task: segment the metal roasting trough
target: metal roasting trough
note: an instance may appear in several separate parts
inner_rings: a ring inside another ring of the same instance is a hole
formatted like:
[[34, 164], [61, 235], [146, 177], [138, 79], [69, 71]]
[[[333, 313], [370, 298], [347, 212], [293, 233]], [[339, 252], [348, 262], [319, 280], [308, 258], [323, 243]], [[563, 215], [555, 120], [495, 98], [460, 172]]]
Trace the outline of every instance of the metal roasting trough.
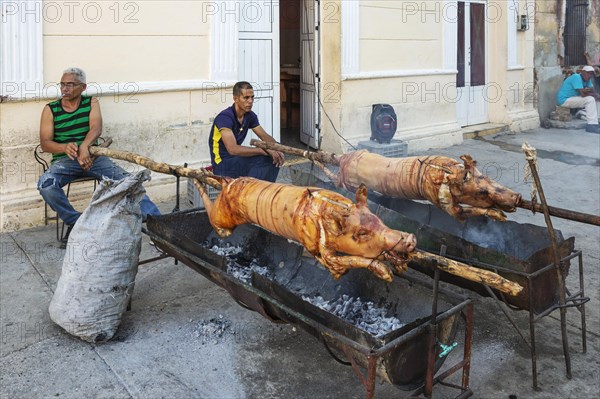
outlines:
[[[431, 397], [434, 384], [440, 383], [460, 391], [456, 397], [465, 398], [473, 395], [469, 385], [470, 356], [473, 319], [473, 308], [470, 300], [437, 287], [438, 278], [433, 281], [417, 272], [409, 272], [402, 278], [395, 278], [392, 283], [386, 283], [363, 269], [352, 270], [337, 281], [310, 255], [304, 255], [303, 247], [253, 225], [238, 226], [228, 239], [220, 239], [212, 229], [205, 211], [195, 209], [149, 218], [145, 230], [158, 249], [180, 261], [226, 290], [240, 305], [257, 312], [273, 322], [287, 322], [300, 327], [322, 341], [329, 352], [336, 360], [351, 365], [365, 388], [367, 398], [373, 398], [376, 377], [403, 390], [409, 390]], [[377, 330], [386, 325], [387, 329], [373, 331], [364, 327], [370, 320], [361, 320], [362, 315], [357, 309], [379, 309], [378, 319], [370, 325]], [[461, 361], [440, 371], [446, 357], [453, 347], [462, 352]], [[444, 380], [462, 369], [459, 386]], [[465, 329], [463, 334], [457, 334], [461, 324]], [[455, 342], [460, 335], [464, 342]]]
[[[582, 251], [575, 249], [575, 237], [564, 238], [560, 231], [554, 230], [562, 275], [568, 275], [571, 259], [578, 258], [579, 287], [572, 292], [559, 282], [554, 261], [551, 237], [547, 228], [530, 224], [523, 224], [512, 221], [500, 222], [484, 217], [476, 217], [460, 222], [429, 203], [388, 197], [369, 191], [369, 207], [388, 227], [416, 234], [418, 249], [437, 252], [442, 244], [447, 247], [445, 257], [495, 272], [525, 288], [516, 296], [505, 295], [484, 285], [440, 272], [440, 278], [444, 281], [496, 299], [501, 310], [528, 346], [531, 353], [533, 387], [537, 389], [537, 358], [535, 340], [535, 323], [557, 309], [575, 307], [581, 315], [583, 353], [586, 353], [585, 303], [589, 301], [584, 292]], [[298, 164], [290, 169], [292, 183], [299, 185], [317, 186], [336, 191], [352, 199], [354, 194], [344, 189], [336, 187], [314, 166], [307, 164]], [[529, 312], [529, 339], [517, 326], [516, 322], [507, 310], [524, 310]], [[434, 268], [426, 264], [410, 264], [411, 268], [433, 276]], [[566, 298], [564, 306], [559, 303], [560, 287], [566, 290]], [[566, 354], [567, 371], [571, 367]]]

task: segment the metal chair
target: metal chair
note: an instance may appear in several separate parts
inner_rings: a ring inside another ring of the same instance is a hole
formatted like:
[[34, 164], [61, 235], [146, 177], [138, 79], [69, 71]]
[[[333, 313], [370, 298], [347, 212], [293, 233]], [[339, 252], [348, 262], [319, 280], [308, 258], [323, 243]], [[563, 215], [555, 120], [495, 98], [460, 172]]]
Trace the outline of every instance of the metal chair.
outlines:
[[[44, 201], [44, 217], [45, 225], [48, 225], [48, 221], [56, 221], [56, 236], [58, 241], [62, 241], [64, 239], [65, 229], [65, 223], [59, 218], [57, 214], [54, 216], [49, 216], [48, 213], [49, 208], [48, 204]], [[39, 144], [35, 147], [34, 156], [36, 160], [42, 168], [44, 174], [49, 167], [49, 163], [43, 156], [44, 153]], [[83, 177], [77, 179], [66, 185], [66, 195], [69, 199], [71, 185], [74, 184], [92, 181], [94, 182], [94, 187], [94, 192], [97, 186], [98, 180], [93, 177]], [[98, 142], [102, 143], [106, 140], [99, 137]]]

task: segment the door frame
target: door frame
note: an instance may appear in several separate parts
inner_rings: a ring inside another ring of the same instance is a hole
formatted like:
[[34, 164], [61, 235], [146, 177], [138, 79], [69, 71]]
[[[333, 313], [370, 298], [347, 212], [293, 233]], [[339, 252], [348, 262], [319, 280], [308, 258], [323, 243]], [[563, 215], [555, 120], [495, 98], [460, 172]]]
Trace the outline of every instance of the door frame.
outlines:
[[[303, 58], [301, 63], [300, 84], [300, 93], [301, 99], [300, 112], [301, 116], [300, 131], [300, 141], [313, 148], [320, 148], [320, 128], [321, 124], [320, 105], [320, 82], [321, 70], [320, 49], [321, 45], [320, 34], [320, 0], [299, 0], [301, 5], [300, 38], [300, 56], [303, 57], [303, 50], [302, 43], [306, 39], [305, 35], [312, 35], [312, 40], [308, 39], [312, 44], [312, 52], [309, 45], [309, 63]], [[307, 7], [311, 1], [313, 6], [313, 17], [311, 21], [305, 18]], [[312, 74], [312, 82], [305, 82], [304, 79]], [[312, 94], [308, 94], [312, 88]]]
[[[487, 23], [486, 14], [488, 5], [487, 0], [458, 0], [457, 3], [465, 3], [464, 24], [464, 38], [465, 60], [464, 86], [460, 87], [457, 86], [457, 97], [456, 108], [457, 122], [461, 127], [489, 122], [489, 108], [486, 98], [489, 79], [489, 24]], [[483, 4], [484, 8], [484, 54], [484, 84], [477, 86], [471, 86], [471, 44], [470, 5], [473, 4]], [[457, 19], [457, 40], [456, 47], [458, 55], [459, 42], [458, 33], [459, 22]]]
[[[268, 2], [270, 1], [270, 10], [263, 9], [260, 18], [256, 23], [240, 18], [237, 24], [237, 60], [238, 64], [236, 77], [238, 81], [243, 80], [248, 81], [254, 86], [255, 100], [253, 110], [258, 116], [259, 121], [266, 132], [276, 140], [280, 142], [280, 57], [279, 42], [280, 38], [279, 21], [279, 0], [265, 0], [259, 3], [254, 0], [236, 0], [240, 5], [239, 9], [244, 17], [245, 4], [250, 4], [254, 7], [261, 6], [266, 7]], [[252, 74], [261, 75], [266, 67], [270, 67], [271, 71], [270, 75], [258, 82], [253, 81]], [[270, 44], [270, 52], [263, 48], [267, 52], [266, 56], [270, 58], [263, 64], [260, 60], [266, 55], [261, 52], [260, 44]], [[248, 133], [243, 145], [249, 145], [250, 140], [257, 137], [252, 131]], [[256, 45], [253, 51], [243, 52], [247, 47], [252, 45], [253, 40]], [[244, 73], [246, 64], [250, 64], [249, 73]]]

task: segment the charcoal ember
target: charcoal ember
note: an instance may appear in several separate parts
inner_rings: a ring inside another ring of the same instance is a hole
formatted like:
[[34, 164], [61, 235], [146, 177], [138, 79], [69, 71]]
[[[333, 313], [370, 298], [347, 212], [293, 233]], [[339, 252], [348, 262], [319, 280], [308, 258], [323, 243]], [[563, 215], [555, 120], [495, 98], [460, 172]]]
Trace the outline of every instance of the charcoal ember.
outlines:
[[232, 246], [232, 245], [228, 243], [224, 246], [213, 245], [210, 249], [213, 252], [221, 256], [230, 257], [232, 257], [242, 253], [243, 249], [241, 246]]
[[227, 264], [227, 273], [232, 275], [237, 279], [245, 283], [250, 284], [252, 280], [252, 274], [255, 273], [268, 277], [270, 277], [270, 271], [267, 267], [260, 264], [257, 259], [253, 259], [249, 265], [242, 265], [237, 262], [233, 261], [229, 261]]
[[270, 276], [270, 269], [265, 265], [261, 264], [259, 260], [250, 256], [247, 249], [241, 246], [235, 246], [220, 239], [213, 238], [210, 242], [208, 240], [203, 243], [204, 247], [209, 249], [216, 254], [227, 258], [227, 273], [233, 276], [237, 279], [245, 283], [250, 284], [252, 279], [252, 274], [255, 273], [268, 277]]
[[377, 305], [370, 301], [363, 301], [360, 297], [354, 298], [344, 294], [333, 301], [328, 301], [319, 295], [311, 297], [307, 296], [301, 297], [306, 301], [336, 316], [377, 337], [382, 336], [405, 325], [400, 320], [393, 316], [385, 316], [390, 312], [391, 305], [384, 303]]

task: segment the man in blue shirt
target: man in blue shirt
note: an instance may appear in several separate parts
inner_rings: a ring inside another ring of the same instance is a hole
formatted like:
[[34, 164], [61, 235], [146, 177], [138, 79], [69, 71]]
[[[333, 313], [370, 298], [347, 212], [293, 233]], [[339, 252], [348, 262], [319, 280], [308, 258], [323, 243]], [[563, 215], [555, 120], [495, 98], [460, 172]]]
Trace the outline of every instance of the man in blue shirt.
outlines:
[[594, 75], [594, 68], [591, 66], [584, 66], [581, 73], [574, 74], [565, 79], [557, 95], [557, 102], [559, 106], [570, 108], [585, 108], [587, 123], [586, 128], [586, 132], [600, 133], [600, 129], [598, 117], [598, 101], [600, 101], [600, 95], [594, 91], [592, 79]]
[[210, 132], [208, 142], [213, 170], [216, 175], [227, 176], [235, 178], [242, 176], [248, 176], [272, 182], [276, 180], [280, 168], [284, 162], [284, 154], [278, 151], [261, 149], [242, 145], [250, 128], [262, 141], [277, 143], [275, 139], [271, 136], [260, 126], [257, 115], [251, 110], [254, 102], [254, 96], [253, 87], [247, 82], [242, 81], [235, 84], [233, 88], [233, 94], [234, 104], [220, 113], [215, 119]]

